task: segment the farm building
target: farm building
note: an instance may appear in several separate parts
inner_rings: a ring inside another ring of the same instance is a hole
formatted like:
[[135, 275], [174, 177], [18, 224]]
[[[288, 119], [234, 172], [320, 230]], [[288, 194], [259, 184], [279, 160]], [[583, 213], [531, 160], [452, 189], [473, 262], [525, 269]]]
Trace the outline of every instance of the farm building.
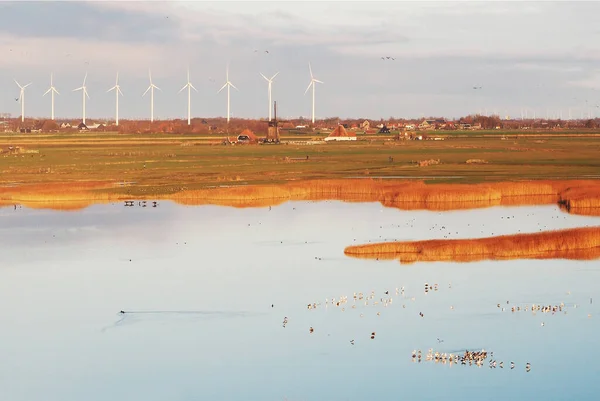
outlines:
[[245, 129], [239, 134], [237, 138], [237, 142], [240, 143], [253, 144], [258, 142], [258, 138], [251, 130], [247, 129]]
[[345, 128], [341, 125], [338, 125], [338, 126], [329, 136], [324, 139], [326, 141], [343, 141], [356, 140], [356, 134], [353, 132], [347, 132]]

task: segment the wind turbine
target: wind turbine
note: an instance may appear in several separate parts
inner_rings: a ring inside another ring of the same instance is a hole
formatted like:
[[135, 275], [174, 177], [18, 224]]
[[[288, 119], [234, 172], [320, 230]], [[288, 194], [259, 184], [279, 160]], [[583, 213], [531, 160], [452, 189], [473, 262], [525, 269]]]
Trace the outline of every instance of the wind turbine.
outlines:
[[55, 93], [59, 95], [59, 93], [53, 85], [53, 75], [51, 72], [50, 81], [50, 88], [45, 92], [43, 96], [47, 95], [45, 94], [51, 93], [51, 119], [53, 120], [55, 119], [54, 106], [54, 99]]
[[89, 96], [85, 84], [87, 77], [87, 71], [86, 73], [83, 82], [82, 86], [73, 90], [74, 91], [82, 90], [82, 121], [84, 125], [86, 122], [86, 95], [89, 100]]
[[227, 87], [227, 121], [229, 124], [230, 118], [230, 87], [232, 87], [237, 90], [239, 89], [233, 85], [229, 80], [228, 73], [228, 66], [227, 64], [226, 73], [226, 82], [220, 89], [217, 93], [220, 93], [223, 89]]
[[118, 76], [119, 78], [118, 71], [116, 77], [116, 82], [115, 86], [114, 86], [107, 91], [107, 93], [113, 90], [115, 90], [116, 100], [116, 116], [115, 123], [117, 127], [119, 124], [119, 94], [123, 95], [121, 91], [120, 86], [118, 83]]
[[21, 103], [21, 121], [24, 122], [24, 105], [25, 99], [24, 101], [25, 95], [25, 88], [32, 84], [31, 83], [31, 82], [25, 85], [26, 86], [22, 86], [14, 79], [15, 83], [19, 86], [20, 90], [20, 94], [18, 99]]
[[311, 65], [309, 62], [309, 68], [311, 79], [311, 80], [305, 92], [305, 95], [311, 87], [312, 85], [312, 122], [314, 125], [315, 119], [315, 91], [316, 83], [323, 83], [323, 82], [314, 78], [312, 71]]
[[271, 105], [272, 85], [273, 79], [277, 76], [279, 72], [276, 72], [270, 79], [261, 73], [260, 75], [268, 82], [268, 98], [269, 106], [268, 104], [269, 116], [269, 120], [270, 122], [272, 118]]
[[197, 92], [198, 92], [196, 88], [194, 87], [190, 81], [189, 67], [188, 66], [187, 75], [187, 82], [179, 92], [180, 94], [184, 89], [188, 88], [188, 126], [191, 125], [191, 89], [193, 89]]
[[153, 84], [151, 75], [151, 71], [149, 69], [149, 74], [150, 84], [149, 86], [142, 96], [145, 96], [148, 91], [150, 91], [151, 95], [151, 122], [153, 122], [154, 118], [154, 89], [162, 90], [160, 88]]

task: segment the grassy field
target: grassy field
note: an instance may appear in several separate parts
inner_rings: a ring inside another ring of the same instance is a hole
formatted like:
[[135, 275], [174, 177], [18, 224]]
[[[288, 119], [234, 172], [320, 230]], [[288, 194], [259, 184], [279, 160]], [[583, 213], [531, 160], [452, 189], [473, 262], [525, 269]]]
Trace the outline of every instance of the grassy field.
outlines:
[[[216, 136], [126, 135], [98, 134], [38, 135], [3, 134], [0, 138], [0, 148], [5, 150], [11, 145], [25, 148], [25, 153], [4, 153], [0, 155], [0, 185], [15, 185], [31, 183], [120, 182], [132, 183], [126, 190], [130, 194], [167, 194], [186, 189], [199, 189], [217, 185], [282, 183], [290, 180], [333, 179], [356, 177], [398, 177], [423, 180], [427, 182], [467, 183], [507, 181], [529, 179], [587, 179], [600, 177], [600, 138], [584, 136], [536, 136], [505, 139], [485, 137], [453, 137], [443, 141], [392, 141], [380, 139], [360, 140], [353, 143], [325, 143], [317, 145], [249, 145], [225, 146], [218, 144], [222, 138]], [[418, 161], [439, 160], [439, 164], [419, 166]], [[484, 164], [467, 164], [472, 159], [485, 160]], [[116, 187], [117, 192], [126, 189]]]

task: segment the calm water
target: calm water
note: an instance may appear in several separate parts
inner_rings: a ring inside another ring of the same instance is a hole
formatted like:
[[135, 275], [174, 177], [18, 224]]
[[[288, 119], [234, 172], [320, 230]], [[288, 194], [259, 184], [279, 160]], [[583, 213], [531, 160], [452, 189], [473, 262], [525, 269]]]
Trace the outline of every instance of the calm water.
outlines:
[[[6, 208], [0, 209], [0, 399], [13, 401], [228, 400], [350, 400], [408, 399], [431, 400], [598, 400], [599, 383], [600, 271], [599, 261], [517, 261], [468, 263], [419, 263], [410, 265], [346, 258], [342, 250], [349, 244], [390, 239], [411, 239], [476, 237], [600, 224], [600, 219], [564, 214], [555, 207], [494, 208], [454, 212], [402, 211], [369, 204], [334, 202], [294, 202], [271, 208], [241, 209], [208, 206], [184, 207], [163, 201], [158, 208], [125, 207], [121, 204], [93, 206], [78, 213]], [[476, 367], [411, 361], [412, 349], [421, 349], [424, 356], [429, 348], [447, 353], [486, 348], [505, 368]], [[567, 314], [510, 312], [510, 307], [536, 303], [556, 305], [564, 301]], [[352, 309], [354, 291], [369, 295], [375, 290], [375, 298], [366, 306], [362, 300]], [[339, 307], [323, 305], [326, 300], [346, 295], [349, 303]], [[424, 293], [424, 282], [440, 285], [438, 291]], [[373, 302], [392, 297], [387, 307]], [[306, 309], [313, 302], [322, 304], [315, 309]], [[394, 292], [405, 286], [405, 295]]]

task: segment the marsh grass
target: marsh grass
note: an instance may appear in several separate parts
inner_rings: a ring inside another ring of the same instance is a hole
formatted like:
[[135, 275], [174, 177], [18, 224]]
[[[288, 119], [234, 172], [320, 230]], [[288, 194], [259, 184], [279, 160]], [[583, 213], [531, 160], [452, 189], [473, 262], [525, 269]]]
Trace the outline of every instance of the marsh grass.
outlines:
[[475, 239], [430, 240], [405, 242], [390, 242], [350, 246], [345, 249], [345, 254], [352, 257], [387, 260], [397, 259], [403, 263], [409, 263], [421, 261], [445, 261], [468, 262], [484, 260], [539, 259], [567, 259], [588, 260], [600, 258], [600, 227], [587, 227], [528, 234], [521, 234]]

